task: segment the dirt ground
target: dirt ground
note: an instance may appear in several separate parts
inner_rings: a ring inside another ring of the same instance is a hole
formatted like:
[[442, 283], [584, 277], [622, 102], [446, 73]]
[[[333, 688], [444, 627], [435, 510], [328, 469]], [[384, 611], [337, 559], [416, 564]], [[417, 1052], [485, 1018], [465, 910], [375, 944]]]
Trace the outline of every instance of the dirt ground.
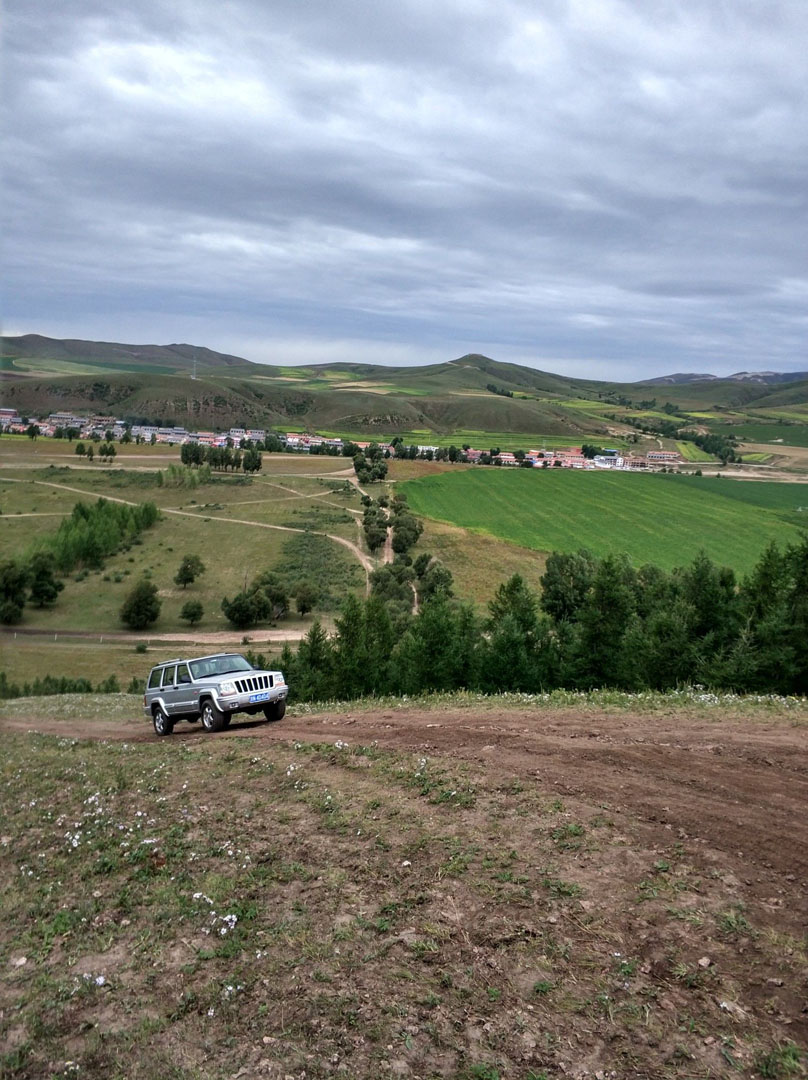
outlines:
[[[674, 839], [694, 841], [710, 849], [761, 903], [786, 908], [800, 938], [808, 931], [808, 727], [777, 719], [677, 714], [668, 716], [526, 710], [500, 713], [472, 710], [424, 712], [401, 709], [340, 715], [287, 716], [280, 724], [268, 725], [245, 719], [215, 738], [257, 737], [271, 741], [351, 741], [484, 763], [489, 771], [516, 777], [531, 777], [560, 795], [607, 808], [668, 844]], [[124, 724], [70, 720], [71, 737], [139, 742], [155, 739], [149, 723], [139, 715]], [[66, 734], [64, 721], [0, 718], [0, 728]], [[193, 741], [210, 737], [196, 725], [182, 723], [172, 738]]]
[[[15, 866], [28, 867], [34, 857], [42, 880], [14, 887], [43, 890], [51, 862], [64, 910], [78, 909], [92, 879], [100, 938], [60, 936], [37, 952], [33, 933], [10, 924], [5, 943], [17, 998], [6, 997], [6, 1018], [45, 1009], [44, 977], [62, 978], [65, 955], [84, 979], [100, 970], [111, 984], [104, 1030], [82, 1040], [71, 1037], [98, 1024], [94, 996], [66, 998], [61, 1024], [27, 1047], [25, 1080], [62, 1057], [81, 1062], [82, 1076], [113, 1076], [117, 1033], [135, 1040], [139, 1080], [165, 1074], [180, 1059], [189, 1070], [175, 1075], [270, 1078], [411, 1076], [414, 1080], [646, 1080], [740, 1076], [756, 1080], [808, 1076], [808, 711], [690, 704], [643, 711], [589, 706], [409, 703], [347, 711], [294, 709], [279, 724], [237, 719], [217, 736], [181, 722], [170, 739], [158, 739], [136, 706], [116, 718], [12, 707], [0, 719], [7, 746], [24, 753], [25, 741], [10, 736], [31, 730], [70, 737], [38, 748], [42, 789], [7, 804], [25, 828], [5, 827]], [[217, 882], [231, 908], [243, 912], [250, 946], [232, 954], [198, 936], [199, 907]], [[147, 818], [152, 877], [139, 864], [97, 873], [104, 814], [108, 815], [114, 849], [119, 828]], [[70, 878], [58, 856], [66, 821], [88, 833], [72, 857], [86, 859]], [[61, 767], [56, 753], [73, 754], [85, 773], [64, 795], [46, 777]], [[126, 1025], [134, 1000], [162, 1019], [147, 1041]], [[114, 928], [107, 920], [123, 888], [140, 899]], [[190, 854], [158, 822], [184, 822]], [[25, 791], [24, 769], [14, 765], [7, 773], [15, 792]], [[264, 1007], [262, 985], [283, 1005], [280, 1018]], [[147, 965], [137, 944], [152, 922]], [[22, 1038], [15, 1027], [6, 1033], [7, 1054]], [[244, 991], [238, 1009], [228, 1010], [226, 994]], [[27, 963], [13, 938], [28, 933]], [[263, 868], [260, 889], [252, 884], [253, 867]]]

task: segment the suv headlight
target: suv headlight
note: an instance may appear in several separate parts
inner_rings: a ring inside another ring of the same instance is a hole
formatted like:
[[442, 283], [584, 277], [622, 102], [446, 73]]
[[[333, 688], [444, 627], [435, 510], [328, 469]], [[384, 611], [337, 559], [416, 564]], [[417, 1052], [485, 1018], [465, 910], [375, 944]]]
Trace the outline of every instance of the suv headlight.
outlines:
[[220, 683], [219, 688], [220, 692], [225, 695], [232, 695], [236, 693], [236, 687], [234, 681], [225, 681]]
[[285, 680], [283, 675], [278, 675], [274, 681], [274, 686], [281, 686], [285, 685]]

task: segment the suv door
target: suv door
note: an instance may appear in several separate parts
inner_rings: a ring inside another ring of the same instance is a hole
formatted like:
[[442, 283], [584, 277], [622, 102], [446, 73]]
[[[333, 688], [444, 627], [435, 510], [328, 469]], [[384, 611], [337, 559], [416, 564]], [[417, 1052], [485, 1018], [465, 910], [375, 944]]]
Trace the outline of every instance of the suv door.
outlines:
[[198, 705], [198, 695], [193, 685], [188, 663], [177, 664], [176, 675], [176, 712], [181, 713], [191, 713], [197, 711]]
[[176, 682], [176, 665], [169, 665], [163, 669], [162, 685], [161, 690], [163, 699], [167, 713], [171, 716], [182, 710], [179, 707], [179, 694]]

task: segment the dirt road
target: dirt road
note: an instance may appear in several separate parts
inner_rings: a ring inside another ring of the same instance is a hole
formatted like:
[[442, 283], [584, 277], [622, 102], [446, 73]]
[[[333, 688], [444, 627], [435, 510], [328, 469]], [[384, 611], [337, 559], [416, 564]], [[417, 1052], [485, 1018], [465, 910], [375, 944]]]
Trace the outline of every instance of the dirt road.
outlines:
[[[711, 714], [658, 716], [535, 710], [497, 712], [494, 706], [450, 711], [408, 709], [287, 717], [277, 725], [238, 720], [220, 739], [247, 737], [270, 740], [344, 741], [354, 745], [375, 742], [382, 746], [485, 763], [491, 771], [533, 780], [549, 793], [603, 808], [620, 820], [656, 834], [660, 846], [680, 840], [702, 844], [714, 862], [743, 882], [763, 902], [792, 903], [794, 915], [806, 916], [805, 890], [808, 886], [808, 725], [779, 718], [762, 720]], [[135, 715], [127, 722], [69, 721], [70, 736], [135, 741], [155, 739], [147, 720]], [[37, 720], [34, 710], [29, 719], [0, 719], [0, 728], [67, 733], [65, 721]], [[211, 738], [196, 725], [181, 723], [174, 732], [173, 742]]]

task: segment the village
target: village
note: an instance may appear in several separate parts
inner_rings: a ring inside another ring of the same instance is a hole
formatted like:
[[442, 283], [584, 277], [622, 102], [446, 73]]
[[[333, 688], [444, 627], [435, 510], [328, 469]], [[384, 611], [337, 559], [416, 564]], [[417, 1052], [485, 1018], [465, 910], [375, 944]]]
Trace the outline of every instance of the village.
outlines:
[[157, 425], [132, 424], [107, 415], [80, 416], [70, 412], [53, 412], [46, 419], [22, 418], [14, 409], [0, 408], [0, 431], [54, 438], [89, 439], [171, 445], [196, 444], [213, 447], [233, 447], [265, 449], [268, 437], [288, 452], [342, 455], [350, 446], [365, 452], [374, 443], [386, 457], [402, 457], [508, 467], [562, 468], [631, 471], [654, 469], [683, 464], [683, 458], [677, 451], [661, 449], [648, 450], [645, 454], [627, 454], [615, 448], [575, 447], [504, 451], [480, 450], [465, 444], [460, 448], [424, 444], [410, 445], [396, 438], [390, 442], [350, 440], [301, 432], [269, 432], [261, 428], [231, 427], [227, 432], [189, 431], [181, 426], [162, 427]]

